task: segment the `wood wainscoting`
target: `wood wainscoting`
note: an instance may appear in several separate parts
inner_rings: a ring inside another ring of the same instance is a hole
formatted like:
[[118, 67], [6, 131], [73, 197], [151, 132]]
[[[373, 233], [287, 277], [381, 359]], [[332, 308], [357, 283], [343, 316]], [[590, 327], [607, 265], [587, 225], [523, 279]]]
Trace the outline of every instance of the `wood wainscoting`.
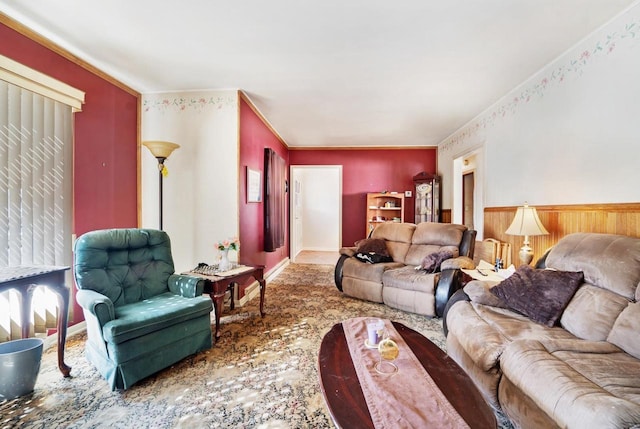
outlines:
[[[534, 262], [543, 255], [546, 250], [558, 242], [562, 237], [575, 232], [588, 232], [618, 234], [636, 237], [640, 237], [640, 203], [620, 203], [616, 204], [561, 205], [543, 206], [535, 206], [540, 219], [544, 226], [549, 231], [549, 235], [537, 236], [530, 237], [530, 245], [534, 251]], [[511, 243], [512, 253], [512, 260], [516, 266], [519, 262], [518, 252], [523, 243], [524, 237], [508, 235], [504, 233], [512, 222], [517, 207], [495, 207], [484, 209], [484, 238], [494, 238], [501, 241]]]
[[[535, 206], [541, 221], [550, 234], [530, 237], [530, 244], [534, 251], [534, 262], [543, 255], [545, 251], [556, 243], [564, 236], [576, 232], [589, 232], [617, 234], [631, 236], [640, 238], [640, 203], [561, 205]], [[511, 243], [512, 255], [512, 260], [515, 265], [519, 264], [518, 252], [523, 243], [524, 237], [508, 235], [504, 233], [511, 223], [517, 207], [490, 207], [484, 209], [484, 238], [493, 238], [503, 242]], [[451, 222], [451, 210], [441, 210], [442, 222]]]

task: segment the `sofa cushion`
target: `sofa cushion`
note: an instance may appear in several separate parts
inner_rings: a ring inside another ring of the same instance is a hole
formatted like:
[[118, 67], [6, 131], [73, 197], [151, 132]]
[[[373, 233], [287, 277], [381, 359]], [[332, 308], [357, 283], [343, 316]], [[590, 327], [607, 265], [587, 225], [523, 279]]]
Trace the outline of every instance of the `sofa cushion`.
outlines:
[[382, 283], [382, 274], [388, 269], [398, 268], [403, 266], [403, 264], [395, 262], [390, 262], [374, 264], [367, 264], [360, 261], [356, 258], [349, 258], [344, 261], [343, 268], [343, 279], [348, 277], [362, 280], [375, 282], [381, 285]]
[[416, 225], [409, 223], [403, 223], [387, 222], [381, 224], [375, 228], [370, 238], [385, 239], [388, 252], [395, 262], [405, 263], [405, 259], [410, 247], [412, 238]]
[[405, 264], [414, 266], [421, 266], [425, 258], [430, 255], [441, 252], [448, 252], [454, 257], [459, 257], [459, 250], [457, 246], [445, 246], [426, 244], [411, 244], [410, 248], [409, 248], [405, 258]]
[[610, 342], [616, 345], [635, 358], [640, 359], [640, 303], [630, 303], [622, 312], [616, 321], [607, 339]]
[[417, 270], [411, 266], [403, 266], [405, 267], [385, 271], [382, 277], [385, 289], [388, 287], [409, 290], [414, 290], [434, 294], [435, 288], [439, 275], [440, 274], [428, 273], [421, 270]]
[[525, 316], [508, 309], [494, 307], [463, 301], [457, 303], [450, 308], [447, 314], [446, 319], [449, 335], [454, 335], [466, 352], [473, 360], [477, 366], [487, 371], [499, 366], [498, 360], [506, 346], [513, 341], [521, 339], [574, 339], [575, 337], [565, 330], [559, 327], [548, 328], [544, 325], [533, 322]]
[[376, 238], [396, 242], [411, 243], [412, 237], [416, 228], [416, 224], [406, 223], [385, 222], [375, 228], [370, 238]]
[[135, 303], [122, 305], [115, 308], [116, 318], [106, 323], [103, 328], [103, 337], [106, 342], [117, 344], [158, 331], [170, 326], [208, 314], [212, 311], [212, 303], [210, 298], [204, 295], [193, 298], [187, 298], [167, 292]]
[[424, 222], [417, 225], [411, 241], [411, 245], [404, 260], [405, 264], [417, 266], [422, 264], [422, 262], [429, 254], [441, 252], [451, 252], [453, 257], [459, 257], [459, 246], [466, 228], [464, 225], [428, 222]]
[[416, 270], [411, 266], [404, 267], [385, 271], [383, 278], [384, 287], [382, 292], [385, 305], [394, 308], [430, 317], [435, 316], [435, 287], [439, 278], [439, 274], [428, 273], [421, 270]]
[[605, 341], [619, 315], [629, 302], [626, 298], [602, 288], [585, 283], [577, 291], [565, 309], [560, 320], [560, 325], [577, 337], [592, 341]]
[[551, 250], [546, 259], [546, 266], [557, 270], [574, 271], [584, 271], [585, 282], [607, 289], [625, 297], [629, 300], [638, 300], [640, 292], [638, 288], [640, 281], [640, 238], [608, 234], [584, 233], [575, 233], [563, 237]]
[[[561, 427], [586, 429], [591, 428], [625, 428], [632, 427], [640, 421], [640, 376], [640, 361], [625, 353], [612, 344], [601, 342], [575, 340], [515, 341], [506, 348], [500, 360], [503, 376], [516, 386], [522, 393], [530, 398]], [[516, 396], [500, 397], [500, 402], [508, 404], [520, 399]]]
[[378, 303], [383, 303], [383, 298], [382, 293], [383, 287], [381, 282], [377, 282], [349, 277], [344, 277], [342, 283], [343, 293], [347, 296]]
[[422, 222], [417, 225], [411, 240], [412, 244], [426, 244], [442, 246], [453, 246], [458, 247], [467, 228], [463, 225], [446, 223]]
[[556, 321], [560, 318], [562, 312], [583, 280], [583, 274], [579, 272], [568, 272], [549, 270], [539, 270], [533, 269], [526, 264], [517, 269], [515, 273], [491, 289], [491, 293], [502, 299], [510, 308], [527, 316], [532, 320], [550, 327], [555, 325]]

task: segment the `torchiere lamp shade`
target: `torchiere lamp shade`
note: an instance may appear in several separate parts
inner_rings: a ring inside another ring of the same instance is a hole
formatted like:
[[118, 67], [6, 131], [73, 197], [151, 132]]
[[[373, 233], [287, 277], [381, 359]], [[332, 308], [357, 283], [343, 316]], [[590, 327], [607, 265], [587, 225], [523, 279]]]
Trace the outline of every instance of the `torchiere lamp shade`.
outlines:
[[166, 141], [146, 141], [142, 144], [147, 147], [153, 155], [154, 157], [159, 158], [165, 159], [169, 157], [172, 152], [176, 149], [180, 147], [178, 144]]
[[141, 144], [147, 147], [152, 154], [158, 161], [159, 181], [159, 229], [163, 230], [163, 170], [165, 170], [164, 162], [174, 150], [180, 147], [178, 144], [166, 141], [146, 141]]

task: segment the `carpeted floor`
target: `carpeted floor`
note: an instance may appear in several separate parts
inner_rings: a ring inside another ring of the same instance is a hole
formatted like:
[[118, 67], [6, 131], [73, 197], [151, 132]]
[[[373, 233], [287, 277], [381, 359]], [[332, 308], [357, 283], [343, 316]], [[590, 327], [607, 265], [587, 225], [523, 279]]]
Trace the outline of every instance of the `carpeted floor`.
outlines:
[[[309, 428], [333, 428], [320, 390], [317, 371], [317, 354], [322, 337], [335, 324], [346, 318], [361, 316], [374, 316], [399, 321], [423, 334], [444, 348], [441, 321], [399, 311], [384, 306], [345, 297], [334, 286], [332, 265], [291, 264], [267, 286], [264, 319], [259, 316], [257, 297], [243, 307], [231, 311], [226, 307], [221, 320], [222, 337], [212, 349], [186, 359], [140, 382], [127, 391], [112, 392], [106, 383], [83, 356], [85, 334], [68, 337], [65, 361], [72, 366], [71, 378], [63, 378], [57, 368], [56, 346], [44, 352], [40, 373], [33, 394], [0, 403], [0, 428]], [[509, 423], [501, 423], [500, 427], [510, 427]]]

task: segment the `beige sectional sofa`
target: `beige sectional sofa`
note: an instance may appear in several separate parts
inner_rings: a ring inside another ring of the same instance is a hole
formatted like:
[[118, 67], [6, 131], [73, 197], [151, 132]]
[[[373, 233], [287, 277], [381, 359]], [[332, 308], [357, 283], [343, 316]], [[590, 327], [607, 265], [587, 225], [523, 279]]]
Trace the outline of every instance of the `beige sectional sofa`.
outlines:
[[[547, 254], [544, 267], [560, 271], [551, 274], [555, 276], [581, 272], [583, 278], [551, 327], [538, 322], [512, 309], [513, 302], [504, 296], [505, 284], [492, 292], [488, 282], [471, 281], [454, 295], [445, 309], [445, 332], [447, 336], [447, 353], [462, 366], [473, 379], [492, 407], [503, 410], [517, 428], [640, 428], [640, 261], [640, 239], [623, 236], [589, 233], [579, 233], [565, 236]], [[544, 302], [544, 298], [531, 298], [546, 289], [533, 282], [522, 287], [530, 291], [516, 299], [524, 300], [526, 307], [534, 307], [531, 302]], [[548, 271], [519, 269], [517, 273], [549, 274]], [[506, 286], [517, 284], [521, 279], [517, 278]]]
[[[371, 263], [364, 263], [356, 257], [361, 246], [340, 249], [341, 256], [336, 265], [335, 274], [336, 286], [345, 294], [352, 297], [385, 304], [391, 307], [431, 317], [441, 316], [448, 299], [460, 286], [459, 271], [454, 268], [473, 266], [472, 259], [476, 232], [468, 229], [464, 225], [424, 222], [419, 224], [387, 222], [377, 227], [368, 240], [381, 240], [390, 257], [391, 262]], [[416, 270], [416, 266], [422, 265], [427, 257], [434, 259], [448, 254], [452, 257], [442, 263], [442, 269], [435, 272], [428, 270]]]

